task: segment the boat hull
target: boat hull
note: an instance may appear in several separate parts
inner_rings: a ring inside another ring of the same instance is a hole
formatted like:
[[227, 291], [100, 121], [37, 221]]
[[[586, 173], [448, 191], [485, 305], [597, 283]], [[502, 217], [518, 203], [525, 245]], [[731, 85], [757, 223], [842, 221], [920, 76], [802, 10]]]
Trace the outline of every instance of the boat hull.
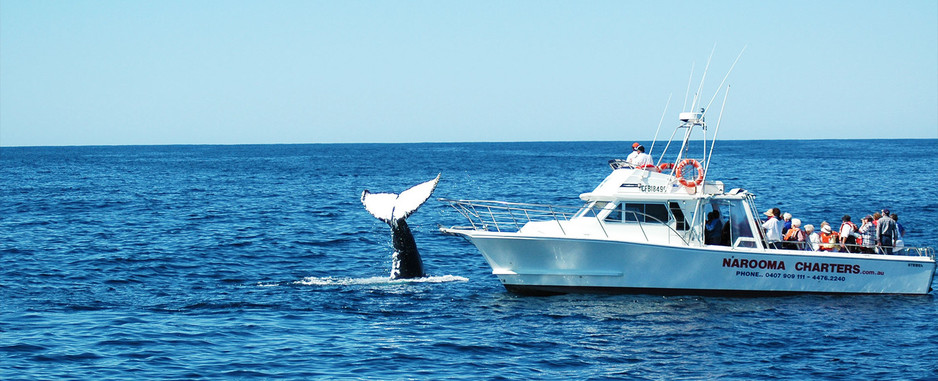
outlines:
[[452, 230], [448, 233], [462, 235], [477, 247], [507, 290], [525, 294], [576, 293], [617, 293], [753, 295], [811, 293], [882, 294], [926, 294], [930, 292], [936, 264], [931, 257], [893, 256], [870, 254], [828, 253], [785, 250], [735, 249], [719, 246], [693, 247], [649, 244], [609, 240], [535, 236], [472, 230]]

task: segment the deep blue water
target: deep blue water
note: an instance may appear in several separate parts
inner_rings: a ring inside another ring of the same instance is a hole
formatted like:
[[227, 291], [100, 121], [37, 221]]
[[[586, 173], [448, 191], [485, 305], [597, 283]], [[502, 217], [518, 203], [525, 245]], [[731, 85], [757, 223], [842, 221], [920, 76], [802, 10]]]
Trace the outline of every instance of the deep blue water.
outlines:
[[[462, 224], [458, 215], [435, 197], [464, 198], [579, 205], [578, 194], [591, 190], [608, 174], [607, 159], [625, 156], [629, 142], [557, 142], [549, 143], [394, 144], [0, 148], [0, 379], [307, 378], [451, 378], [626, 379], [723, 378], [938, 379], [938, 300], [933, 296], [806, 296], [750, 298], [631, 295], [575, 295], [528, 297], [507, 293], [473, 247], [459, 238], [438, 234], [437, 225]], [[777, 206], [814, 225], [849, 214], [857, 218], [886, 206], [897, 212], [908, 231], [906, 244], [938, 247], [934, 221], [938, 208], [938, 181], [931, 163], [938, 155], [938, 140], [718, 141], [709, 177], [756, 193], [759, 210]], [[389, 281], [391, 246], [389, 228], [366, 213], [359, 200], [362, 190], [397, 192], [439, 174], [443, 179], [433, 198], [409, 219], [431, 278], [418, 281]]]

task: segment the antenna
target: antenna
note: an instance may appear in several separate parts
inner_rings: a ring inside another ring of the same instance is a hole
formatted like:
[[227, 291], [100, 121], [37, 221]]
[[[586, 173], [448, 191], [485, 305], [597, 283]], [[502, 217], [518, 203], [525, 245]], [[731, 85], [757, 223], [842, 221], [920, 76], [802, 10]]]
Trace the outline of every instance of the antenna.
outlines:
[[[656, 162], [656, 166], [660, 166], [661, 162], [664, 158], [664, 156], [667, 152], [667, 151], [671, 144], [677, 131], [681, 128], [679, 127], [674, 129], [671, 136], [668, 141], [668, 142], [657, 163]], [[671, 173], [673, 174], [674, 170], [673, 167]]]
[[692, 63], [692, 67], [690, 75], [688, 81], [687, 89], [685, 94], [684, 103], [680, 111], [685, 111], [686, 109], [686, 104], [689, 93], [689, 90], [691, 85], [695, 67], [695, 63], [696, 62]]
[[710, 152], [707, 158], [703, 181], [705, 181], [708, 173], [710, 162], [711, 156], [712, 158], [713, 149], [722, 119], [722, 115], [725, 108], [726, 101], [731, 86], [727, 86], [724, 97], [723, 103], [718, 119], [715, 132], [713, 138], [711, 142]]
[[692, 102], [691, 111], [696, 109], [698, 100], [708, 72], [709, 66], [711, 62], [713, 54], [715, 50], [716, 44], [714, 44], [710, 55], [708, 58], [707, 64], [704, 71], [702, 78], [697, 91], [695, 94], [694, 101]]
[[731, 66], [731, 67], [717, 88], [717, 90], [709, 102], [704, 112], [708, 110], [713, 101], [718, 94], [719, 90], [730, 74], [743, 53], [746, 49], [748, 45], [741, 50], [736, 59]]
[[657, 138], [659, 132], [668, 108], [672, 97], [673, 93], [671, 93], [666, 104], [665, 108], [663, 112], [657, 128], [656, 131], [651, 147], [648, 152], [649, 156], [652, 153], [656, 142]]

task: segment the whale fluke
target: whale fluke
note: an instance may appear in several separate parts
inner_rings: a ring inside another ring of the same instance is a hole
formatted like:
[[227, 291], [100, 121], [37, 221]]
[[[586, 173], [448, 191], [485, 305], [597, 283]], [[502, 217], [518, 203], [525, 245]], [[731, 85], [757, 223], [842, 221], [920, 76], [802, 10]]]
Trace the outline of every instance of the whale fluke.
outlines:
[[391, 279], [424, 277], [422, 261], [412, 234], [405, 220], [409, 216], [413, 214], [420, 206], [428, 200], [438, 183], [440, 178], [439, 173], [436, 178], [407, 189], [399, 194], [389, 193], [370, 193], [367, 189], [362, 192], [361, 200], [366, 210], [378, 219], [389, 224], [392, 230], [392, 238], [395, 251], [393, 257]]

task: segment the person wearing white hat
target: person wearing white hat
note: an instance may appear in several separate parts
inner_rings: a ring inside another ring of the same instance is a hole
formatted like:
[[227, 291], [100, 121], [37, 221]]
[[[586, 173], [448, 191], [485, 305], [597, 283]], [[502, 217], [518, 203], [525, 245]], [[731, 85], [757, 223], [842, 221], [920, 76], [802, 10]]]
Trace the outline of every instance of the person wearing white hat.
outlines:
[[829, 224], [823, 222], [820, 236], [820, 251], [833, 251], [835, 239], [832, 234], [832, 229]]
[[781, 214], [779, 208], [773, 208], [766, 211], [764, 214], [769, 217], [767, 221], [762, 224], [762, 226], [765, 231], [765, 236], [770, 248], [776, 248], [776, 243], [782, 240], [782, 233], [781, 233], [784, 222], [780, 218]]
[[[794, 217], [791, 221], [791, 227], [784, 234], [784, 239], [783, 247], [793, 250], [799, 250], [803, 249], [805, 242], [805, 235], [801, 228], [801, 220]], [[789, 217], [791, 215], [786, 213]]]

